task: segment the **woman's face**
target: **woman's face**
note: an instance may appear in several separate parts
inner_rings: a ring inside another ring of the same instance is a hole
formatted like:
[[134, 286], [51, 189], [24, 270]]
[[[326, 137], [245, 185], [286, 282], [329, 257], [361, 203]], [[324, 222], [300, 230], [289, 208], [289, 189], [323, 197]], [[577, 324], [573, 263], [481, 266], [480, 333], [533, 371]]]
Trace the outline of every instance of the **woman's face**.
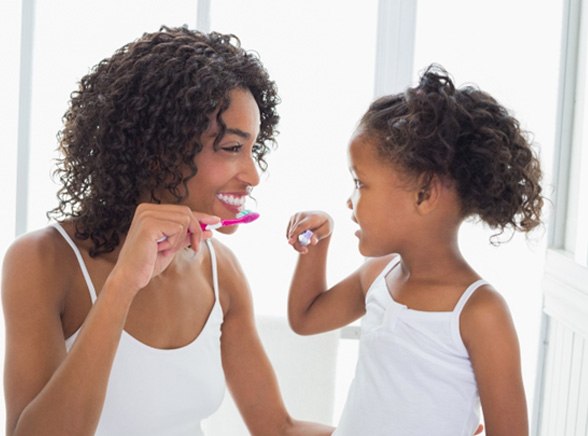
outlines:
[[[234, 89], [229, 93], [230, 105], [221, 117], [226, 127], [224, 135], [217, 146], [213, 145], [219, 130], [216, 112], [211, 115], [209, 127], [200, 138], [204, 149], [194, 157], [198, 173], [188, 181], [189, 195], [185, 202], [192, 210], [218, 216], [222, 219], [234, 218], [239, 211], [245, 208], [245, 201], [254, 186], [260, 182], [258, 167], [252, 152], [260, 129], [260, 113], [251, 91], [242, 89]], [[220, 228], [223, 233], [233, 233], [237, 226]]]

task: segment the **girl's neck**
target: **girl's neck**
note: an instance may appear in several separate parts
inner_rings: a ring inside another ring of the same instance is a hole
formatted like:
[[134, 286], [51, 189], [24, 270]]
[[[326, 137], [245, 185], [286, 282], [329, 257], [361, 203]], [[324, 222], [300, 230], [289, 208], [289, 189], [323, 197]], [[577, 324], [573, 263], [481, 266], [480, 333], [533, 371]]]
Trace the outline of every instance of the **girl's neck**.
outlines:
[[464, 278], [478, 278], [477, 274], [471, 267], [463, 256], [459, 248], [457, 237], [457, 232], [447, 232], [439, 231], [427, 238], [415, 238], [414, 243], [398, 254], [401, 256], [401, 266], [407, 278], [409, 276], [411, 281], [445, 281], [449, 278], [454, 277], [458, 280]]

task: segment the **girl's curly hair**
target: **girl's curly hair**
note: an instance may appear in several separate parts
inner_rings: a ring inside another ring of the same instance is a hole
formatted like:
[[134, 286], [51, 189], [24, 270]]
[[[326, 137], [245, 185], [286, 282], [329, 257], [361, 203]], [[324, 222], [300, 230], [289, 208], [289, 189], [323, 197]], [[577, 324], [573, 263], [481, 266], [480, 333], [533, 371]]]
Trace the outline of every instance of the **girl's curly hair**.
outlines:
[[59, 205], [47, 214], [51, 217], [74, 219], [77, 238], [92, 240], [91, 256], [112, 251], [120, 243], [120, 236], [127, 232], [137, 204], [147, 193], [153, 202], [160, 202], [155, 192], [164, 188], [178, 203], [188, 195], [187, 181], [197, 173], [194, 156], [203, 149], [199, 139], [209, 124], [209, 115], [220, 108], [217, 118], [221, 128], [217, 138], [217, 143], [225, 131], [220, 115], [229, 107], [229, 92], [236, 88], [249, 89], [260, 110], [261, 121], [260, 132], [254, 147], [254, 156], [262, 171], [266, 169], [265, 155], [275, 144], [276, 127], [279, 119], [276, 109], [279, 100], [276, 87], [256, 55], [244, 50], [236, 36], [213, 32], [209, 34], [189, 30], [185, 27], [169, 28], [164, 26], [157, 32], [144, 34], [141, 38], [122, 47], [111, 57], [103, 60], [81, 79], [78, 90], [72, 93], [69, 107], [63, 118], [64, 125], [58, 136], [61, 154], [54, 174], [63, 185], [57, 193]]
[[440, 66], [432, 64], [423, 73], [417, 86], [409, 89], [404, 93], [383, 97], [373, 102], [360, 121], [360, 127], [365, 134], [374, 138], [381, 156], [395, 164], [410, 176], [419, 178], [427, 184], [434, 175], [452, 180], [460, 197], [463, 217], [477, 216], [501, 234], [508, 228], [528, 232], [541, 223], [540, 215], [543, 202], [540, 183], [542, 175], [539, 161], [518, 121], [490, 95], [472, 86], [456, 89], [447, 72]]

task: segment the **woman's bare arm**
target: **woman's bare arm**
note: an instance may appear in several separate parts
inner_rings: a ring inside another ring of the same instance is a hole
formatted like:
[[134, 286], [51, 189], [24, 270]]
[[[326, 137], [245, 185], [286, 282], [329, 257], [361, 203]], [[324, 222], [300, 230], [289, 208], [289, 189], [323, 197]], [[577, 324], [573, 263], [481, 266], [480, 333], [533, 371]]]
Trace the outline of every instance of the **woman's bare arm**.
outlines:
[[6, 331], [6, 344], [4, 381], [7, 412], [6, 435], [35, 435], [92, 434], [96, 428], [104, 399], [109, 373], [130, 302], [124, 292], [119, 292], [114, 280], [108, 281], [91, 311], [71, 352], [66, 353], [61, 320], [61, 297], [68, 283], [66, 269], [59, 264], [64, 262], [64, 252], [55, 249], [50, 240], [60, 236], [47, 234], [53, 229], [47, 229], [38, 234], [25, 236], [12, 245], [6, 255], [3, 268], [2, 294]]
[[270, 362], [266, 355], [257, 333], [253, 313], [253, 307], [250, 291], [241, 269], [233, 255], [226, 249], [217, 244], [219, 256], [219, 281], [225, 297], [221, 299], [225, 313], [221, 340], [223, 365], [228, 386], [251, 434], [255, 436], [270, 436], [307, 435], [326, 436], [331, 434], [334, 429], [326, 425], [295, 420], [288, 414], [280, 393], [276, 377]]
[[[198, 220], [214, 222], [219, 220], [192, 212], [187, 207], [172, 205], [142, 205], [138, 207], [116, 263], [88, 314], [70, 353], [66, 352], [61, 321], [64, 297], [71, 283], [72, 271], [79, 272], [79, 266], [72, 251], [55, 229], [49, 228], [22, 237], [11, 246], [4, 259], [2, 281], [2, 296], [6, 327], [5, 378], [5, 393], [7, 410], [6, 435], [86, 435], [94, 433], [101, 413], [113, 361], [130, 306], [135, 296], [152, 278], [166, 269], [174, 257], [174, 253], [189, 244], [197, 248], [201, 238], [210, 236], [210, 232], [201, 232]], [[158, 243], [163, 234], [168, 236], [163, 243]]]

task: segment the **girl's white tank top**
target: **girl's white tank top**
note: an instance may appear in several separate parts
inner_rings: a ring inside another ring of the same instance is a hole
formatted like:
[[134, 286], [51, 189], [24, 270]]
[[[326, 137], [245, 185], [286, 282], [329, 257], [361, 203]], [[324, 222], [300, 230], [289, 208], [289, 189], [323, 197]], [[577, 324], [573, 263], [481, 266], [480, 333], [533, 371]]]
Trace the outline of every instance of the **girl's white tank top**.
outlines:
[[[224, 396], [225, 382], [221, 361], [220, 340], [223, 315], [219, 300], [217, 265], [213, 244], [208, 239], [206, 243], [210, 253], [215, 301], [205, 325], [199, 335], [190, 343], [182, 347], [173, 349], [162, 349], [150, 347], [123, 331], [111, 371], [105, 400], [99, 424], [95, 434], [101, 436], [185, 436], [203, 435], [200, 422], [218, 409]], [[86, 282], [92, 303], [96, 300], [96, 292], [80, 252], [71, 238], [58, 223], [52, 223], [73, 249]], [[65, 340], [68, 353], [79, 334], [79, 328], [74, 334]]]
[[428, 312], [411, 309], [393, 300], [386, 282], [386, 276], [398, 263], [400, 258], [396, 257], [384, 269], [370, 287], [366, 295], [366, 313], [362, 320], [358, 362], [355, 374], [339, 424], [332, 436], [421, 436], [425, 435], [446, 436], [471, 436], [480, 422], [480, 400], [473, 367], [460, 333], [460, 313], [473, 293], [488, 282], [479, 279], [466, 288], [452, 311], [444, 312]]

